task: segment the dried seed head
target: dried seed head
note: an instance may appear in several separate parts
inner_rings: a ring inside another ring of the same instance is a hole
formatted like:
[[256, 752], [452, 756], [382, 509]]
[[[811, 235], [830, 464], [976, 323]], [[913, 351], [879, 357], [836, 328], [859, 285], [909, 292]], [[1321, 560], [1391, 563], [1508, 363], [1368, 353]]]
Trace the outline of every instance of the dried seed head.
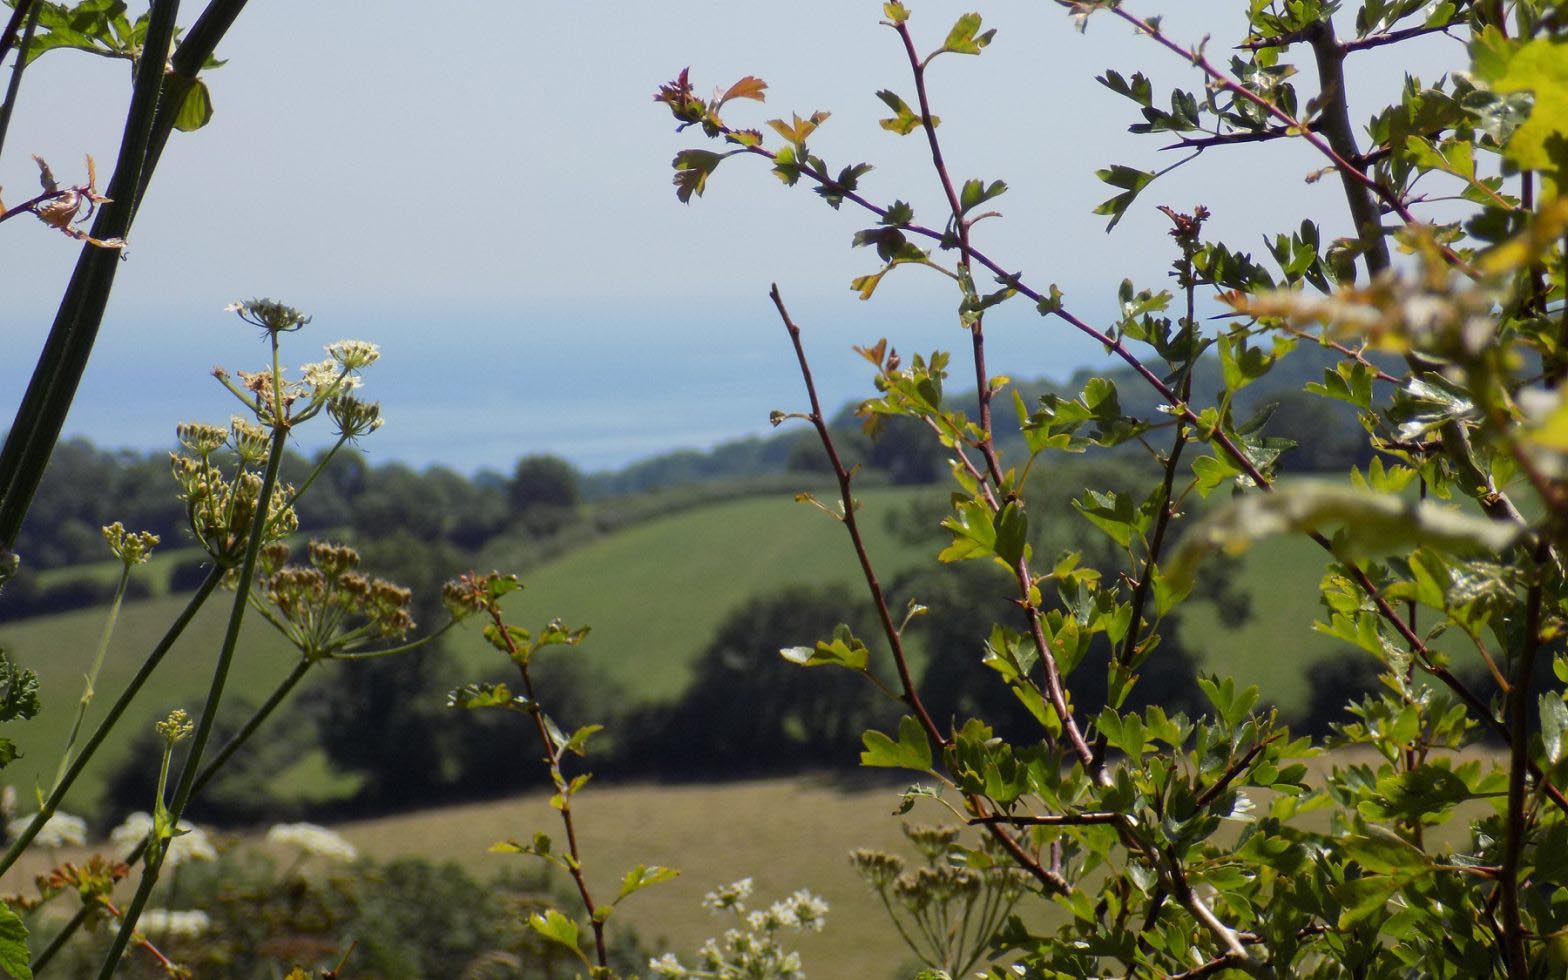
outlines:
[[310, 322], [311, 317], [274, 300], [261, 298], [231, 303], [225, 310], [235, 313], [246, 322], [263, 329], [269, 335], [274, 337], [279, 333], [296, 331]]

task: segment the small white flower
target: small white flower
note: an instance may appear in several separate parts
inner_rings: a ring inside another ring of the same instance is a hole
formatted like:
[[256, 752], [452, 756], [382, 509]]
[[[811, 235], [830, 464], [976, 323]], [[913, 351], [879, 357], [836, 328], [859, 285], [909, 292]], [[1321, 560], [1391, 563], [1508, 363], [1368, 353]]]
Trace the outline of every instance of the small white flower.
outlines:
[[109, 832], [109, 841], [115, 845], [122, 857], [127, 855], [147, 837], [154, 827], [152, 815], [143, 811], [137, 811], [128, 815], [122, 823]]
[[182, 938], [198, 938], [209, 930], [211, 926], [210, 916], [201, 910], [172, 910], [155, 908], [144, 911], [139, 920], [138, 927], [141, 932], [155, 936], [166, 936]]
[[[86, 823], [82, 818], [57, 810], [41, 827], [33, 842], [39, 846], [49, 848], [84, 845], [86, 840]], [[15, 841], [35, 819], [36, 813], [10, 821], [6, 826], [7, 836]]]
[[687, 972], [674, 955], [668, 952], [657, 958], [649, 960], [648, 967], [652, 973], [659, 976], [674, 977], [683, 977]]
[[[170, 840], [164, 860], [164, 869], [172, 870], [184, 864], [199, 861], [214, 861], [217, 857], [216, 849], [206, 832], [182, 820], [178, 825], [178, 833]], [[136, 811], [127, 816], [124, 821], [110, 832], [109, 839], [123, 858], [127, 856], [155, 829], [152, 815], [142, 811]]]
[[266, 840], [270, 843], [291, 846], [308, 855], [314, 855], [345, 862], [352, 862], [358, 858], [358, 850], [343, 837], [335, 832], [319, 825], [309, 823], [276, 824], [267, 831]]
[[215, 861], [217, 857], [216, 849], [206, 832], [182, 821], [178, 826], [178, 832], [169, 842], [163, 865], [166, 870], [172, 870], [186, 863], [201, 861]]
[[715, 912], [740, 907], [743, 902], [752, 892], [753, 880], [747, 877], [707, 893], [703, 900], [703, 906]]
[[345, 369], [356, 370], [369, 366], [379, 359], [380, 353], [378, 346], [371, 342], [354, 340], [343, 340], [327, 345], [326, 352]]
[[317, 390], [330, 389], [338, 383], [342, 370], [341, 366], [334, 360], [329, 359], [323, 361], [301, 365], [300, 371], [301, 377], [304, 383]]
[[807, 890], [802, 889], [795, 892], [788, 901], [800, 928], [809, 928], [819, 932], [823, 929], [829, 908], [828, 903], [819, 897], [814, 895]]

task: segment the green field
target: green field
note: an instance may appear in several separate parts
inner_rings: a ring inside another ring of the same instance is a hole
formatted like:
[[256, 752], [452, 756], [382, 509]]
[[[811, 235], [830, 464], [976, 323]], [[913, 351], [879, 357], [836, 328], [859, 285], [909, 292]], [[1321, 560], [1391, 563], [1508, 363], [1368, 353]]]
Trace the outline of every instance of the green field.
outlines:
[[[556, 617], [594, 627], [585, 654], [638, 701], [674, 697], [685, 687], [690, 664], [734, 605], [765, 591], [798, 582], [817, 581], [852, 587], [859, 572], [842, 527], [825, 515], [783, 496], [726, 502], [648, 522], [593, 542], [532, 571], [528, 590], [512, 601], [518, 621], [532, 624]], [[93, 609], [0, 624], [0, 645], [40, 675], [44, 711], [9, 734], [26, 755], [6, 773], [24, 794], [52, 779], [103, 624], [103, 611]], [[200, 709], [232, 594], [220, 592], [212, 597], [122, 722], [128, 732], [142, 732], [174, 706]], [[183, 605], [182, 597], [162, 597], [126, 603], [112, 643], [89, 724], [104, 712]], [[239, 704], [260, 702], [292, 665], [293, 651], [257, 618], [249, 618], [228, 690]], [[899, 542], [886, 529], [885, 514], [931, 489], [872, 489], [861, 512], [866, 536], [879, 557], [880, 570], [889, 575], [923, 559], [922, 550]], [[454, 640], [464, 664], [431, 698], [439, 698], [497, 659], [473, 628]], [[92, 810], [104, 774], [123, 758], [123, 745], [108, 745], [80, 782], [67, 809]], [[300, 793], [318, 796], [328, 781], [322, 766], [307, 759], [296, 767]], [[505, 568], [507, 555], [494, 555], [493, 562]], [[330, 664], [314, 682], [330, 670], [355, 668]]]
[[[35, 785], [47, 787], [53, 778], [103, 626], [104, 611], [93, 609], [19, 621], [0, 627], [0, 644], [19, 662], [38, 671], [43, 711], [30, 722], [9, 725], [4, 733], [19, 745], [24, 757], [7, 769], [6, 776], [25, 802]], [[208, 601], [120, 723], [129, 734], [143, 732], [175, 706], [197, 713], [205, 697], [232, 593], [218, 592]], [[87, 722], [89, 727], [107, 710], [185, 604], [181, 597], [163, 597], [125, 604], [120, 616]], [[260, 620], [248, 621], [229, 681], [233, 709], [258, 704], [293, 666], [294, 652]], [[91, 810], [104, 774], [125, 757], [125, 739], [110, 739], [84, 775], [66, 810]]]
[[[588, 624], [592, 629], [583, 652], [636, 703], [678, 696], [689, 680], [689, 668], [727, 615], [747, 600], [798, 582], [843, 587], [859, 602], [864, 587], [849, 539], [840, 523], [808, 505], [778, 495], [725, 502], [651, 521], [590, 543], [533, 571], [524, 579], [528, 589], [510, 602], [509, 611], [519, 624], [532, 628], [558, 616], [570, 625]], [[930, 559], [930, 548], [901, 542], [887, 529], [886, 516], [914, 500], [944, 493], [937, 488], [875, 488], [864, 493], [858, 521], [883, 580]], [[496, 653], [473, 633], [460, 646], [473, 664], [495, 663]], [[486, 554], [484, 566], [505, 569], [518, 563], [514, 555]]]
[[[687, 685], [691, 665], [726, 616], [747, 599], [793, 584], [811, 582], [840, 586], [857, 602], [863, 593], [857, 565], [843, 528], [828, 516], [781, 495], [727, 501], [648, 521], [600, 538], [532, 570], [525, 592], [511, 600], [515, 622], [534, 627], [553, 617], [593, 627], [582, 655], [634, 704], [673, 698]], [[1224, 628], [1201, 603], [1183, 621], [1181, 639], [1207, 669], [1234, 672], [1243, 682], [1256, 683], [1287, 710], [1305, 703], [1304, 669], [1339, 646], [1310, 629], [1318, 613], [1316, 586], [1326, 556], [1307, 540], [1265, 541], [1243, 557], [1238, 570], [1253, 593], [1254, 619], [1236, 630]], [[26, 757], [11, 769], [13, 783], [25, 792], [51, 779], [102, 624], [101, 611], [87, 610], [0, 625], [0, 644], [41, 675], [45, 709], [36, 720], [13, 728]], [[231, 595], [216, 595], [170, 655], [153, 685], [131, 709], [128, 731], [140, 732], [173, 707], [199, 708]], [[126, 604], [112, 645], [92, 717], [103, 711], [182, 605], [179, 597], [161, 597]], [[940, 491], [931, 488], [877, 488], [866, 492], [860, 520], [883, 580], [930, 559], [930, 547], [900, 541], [887, 527], [887, 514]], [[233, 698], [260, 701], [291, 665], [292, 652], [254, 617], [245, 634], [230, 687]], [[453, 642], [461, 661], [457, 672], [429, 694], [433, 699], [498, 663], [497, 654], [470, 628]], [[335, 785], [321, 759], [306, 757], [282, 780], [304, 795], [320, 797]], [[105, 771], [123, 755], [111, 745], [72, 798], [77, 810], [91, 810]], [[504, 568], [521, 556], [498, 553], [484, 556], [486, 564]], [[315, 682], [332, 670], [355, 668], [329, 664]]]

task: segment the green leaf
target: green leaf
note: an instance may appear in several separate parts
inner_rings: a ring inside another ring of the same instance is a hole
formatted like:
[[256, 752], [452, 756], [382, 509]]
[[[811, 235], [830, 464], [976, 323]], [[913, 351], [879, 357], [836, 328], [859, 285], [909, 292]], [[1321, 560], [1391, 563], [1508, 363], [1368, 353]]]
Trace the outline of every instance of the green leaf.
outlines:
[[547, 939], [567, 947], [580, 955], [580, 950], [578, 944], [579, 928], [576, 922], [555, 909], [549, 909], [542, 913], [534, 913], [529, 918], [529, 925], [539, 934]]
[[1541, 734], [1548, 759], [1554, 765], [1562, 761], [1568, 754], [1568, 741], [1565, 741], [1564, 733], [1568, 726], [1568, 705], [1558, 693], [1543, 693], [1540, 697], [1540, 716]]
[[1568, 171], [1568, 39], [1537, 38], [1510, 50], [1498, 46], [1494, 48], [1495, 57], [1483, 57], [1473, 49], [1476, 73], [1491, 84], [1492, 90], [1501, 93], [1532, 91], [1534, 99], [1529, 118], [1513, 132], [1504, 149], [1505, 158], [1522, 169]]
[[14, 980], [31, 980], [33, 974], [30, 966], [31, 958], [27, 942], [29, 933], [20, 916], [8, 904], [0, 903], [0, 970]]
[[1215, 550], [1237, 555], [1262, 538], [1289, 533], [1320, 531], [1343, 526], [1337, 543], [1345, 558], [1407, 551], [1423, 546], [1450, 553], [1499, 553], [1515, 542], [1522, 530], [1517, 525], [1485, 519], [1427, 501], [1416, 501], [1393, 495], [1369, 493], [1317, 480], [1301, 480], [1277, 487], [1273, 492], [1242, 496], [1213, 511], [1187, 532], [1167, 571], [1174, 582], [1190, 583], [1199, 563]]
[[677, 189], [677, 198], [684, 203], [688, 203], [693, 195], [701, 196], [704, 192], [707, 179], [726, 155], [718, 152], [696, 149], [688, 149], [680, 152], [672, 161], [672, 165], [676, 172], [672, 179]]
[[530, 711], [534, 704], [522, 695], [513, 696], [506, 683], [473, 683], [448, 693], [447, 707], [473, 710], [487, 708], [500, 708], [522, 712]]
[[983, 203], [1005, 193], [1008, 188], [1004, 181], [996, 180], [987, 185], [980, 179], [969, 179], [963, 184], [960, 195], [961, 210], [966, 213]]
[[1137, 529], [1138, 515], [1133, 499], [1113, 492], [1088, 491], [1083, 498], [1072, 501], [1073, 506], [1088, 520], [1107, 534], [1122, 547], [1127, 547]]
[[1354, 860], [1367, 870], [1380, 873], [1408, 873], [1424, 871], [1430, 866], [1426, 854], [1388, 828], [1377, 825], [1367, 826], [1365, 835], [1351, 835], [1340, 841], [1347, 858]]
[[982, 23], [981, 14], [972, 12], [963, 15], [956, 21], [945, 40], [941, 50], [961, 54], [978, 55], [991, 41], [996, 33], [994, 29], [981, 33], [979, 29]]
[[639, 864], [625, 874], [616, 902], [639, 890], [674, 878], [679, 875], [679, 871], [661, 866], [647, 866]]
[[863, 642], [854, 636], [847, 625], [841, 624], [834, 629], [834, 638], [830, 641], [820, 641], [813, 647], [799, 646], [784, 648], [779, 651], [784, 659], [802, 666], [810, 667], [824, 665], [833, 665], [859, 671], [865, 670], [869, 661], [870, 652]]
[[197, 77], [190, 85], [175, 116], [173, 126], [181, 132], [190, 132], [201, 128], [209, 122], [214, 112], [209, 91], [204, 81]]
[[604, 726], [597, 724], [589, 724], [578, 728], [573, 733], [560, 747], [562, 751], [571, 752], [579, 756], [585, 756], [587, 741], [593, 735], [603, 730]]
[[1403, 885], [1403, 879], [1378, 875], [1369, 875], [1346, 882], [1339, 890], [1338, 896], [1343, 907], [1337, 923], [1337, 929], [1347, 931], [1384, 910], [1388, 902]]
[[[906, 135], [922, 126], [921, 118], [900, 96], [889, 90], [880, 90], [875, 95], [894, 112], [894, 116], [880, 120], [880, 127], [900, 135]], [[940, 125], [940, 117], [932, 116], [930, 120], [933, 127]]]
[[514, 647], [521, 655], [530, 649], [531, 635], [528, 630], [507, 624], [504, 631], [494, 622], [485, 625], [482, 630], [482, 635], [495, 649], [510, 656]]
[[1010, 501], [997, 515], [995, 521], [995, 552], [1010, 567], [1017, 568], [1027, 554], [1028, 521], [1023, 509], [1023, 505], [1016, 501]]
[[925, 732], [918, 721], [913, 716], [904, 716], [899, 723], [899, 741], [895, 742], [885, 734], [872, 730], [863, 733], [864, 752], [860, 756], [862, 766], [904, 768], [925, 772], [932, 768], [932, 751]]
[[1113, 216], [1106, 229], [1108, 233], [1118, 224], [1125, 212], [1144, 187], [1157, 177], [1155, 173], [1142, 171], [1123, 165], [1117, 164], [1096, 172], [1096, 176], [1102, 181], [1114, 187], [1121, 188], [1124, 192], [1099, 204], [1092, 213]]

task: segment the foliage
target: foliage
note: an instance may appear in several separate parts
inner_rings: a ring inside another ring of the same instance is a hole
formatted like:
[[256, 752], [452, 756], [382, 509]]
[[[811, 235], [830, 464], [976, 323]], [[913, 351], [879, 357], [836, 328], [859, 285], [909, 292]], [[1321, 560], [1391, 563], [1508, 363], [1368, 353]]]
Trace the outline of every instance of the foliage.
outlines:
[[[892, 112], [881, 128], [923, 143], [932, 163], [938, 218], [921, 223], [915, 197], [873, 193], [870, 164], [829, 165], [813, 147], [828, 112], [732, 123], [769, 93], [753, 75], [704, 99], [685, 70], [653, 97], [717, 149], [683, 149], [674, 159], [676, 195], [689, 204], [729, 160], [760, 159], [787, 186], [807, 186], [832, 208], [870, 216], [852, 244], [876, 252], [877, 263], [849, 284], [865, 300], [906, 269], [930, 269], [951, 282], [979, 391], [959, 399], [947, 392], [953, 359], [944, 352], [904, 357], [885, 339], [859, 349], [878, 376], [859, 412], [873, 437], [891, 419], [914, 420], [947, 450], [953, 490], [940, 562], [988, 567], [1005, 599], [972, 625], [968, 649], [1034, 721], [1026, 734], [996, 728], [987, 703], [955, 717], [931, 710], [936, 693], [915, 681], [907, 641], [913, 623], [936, 614], [916, 591], [902, 614], [881, 585], [856, 512], [853, 477], [817, 397], [801, 335], [777, 287], [770, 294], [799, 359], [810, 411], [790, 414], [815, 428], [842, 499], [823, 508], [846, 529], [880, 623], [880, 648], [827, 640], [785, 659], [863, 674], [890, 663], [904, 716], [894, 728], [865, 732], [862, 765], [914, 772], [903, 808], [938, 806], [987, 832], [998, 854], [1029, 879], [1029, 903], [1054, 907], [1066, 920], [1052, 929], [1015, 916], [993, 938], [989, 976], [1545, 975], [1561, 968], [1565, 909], [1555, 854], [1568, 822], [1562, 770], [1568, 667], [1560, 651], [1568, 604], [1562, 550], [1568, 543], [1567, 203], [1568, 127], [1561, 109], [1565, 26], [1554, 3], [1362, 3], [1342, 26], [1331, 3], [1247, 4], [1247, 34], [1223, 63], [1118, 0], [1058, 0], [1078, 26], [1114, 19], [1188, 66], [1198, 84], [1158, 101], [1147, 73], [1108, 70], [1099, 80], [1140, 112], [1131, 132], [1155, 135], [1189, 154], [1161, 171], [1118, 162], [1098, 172], [1114, 193], [1096, 209], [1113, 227], [1173, 169], [1230, 144], [1298, 141], [1318, 155], [1343, 192], [1351, 235], [1331, 241], [1317, 221], [1265, 233], [1266, 259], [1204, 236], [1209, 208], [1160, 206], [1171, 224], [1173, 289], [1123, 282], [1114, 321], [1097, 326], [1075, 314], [1062, 290], [989, 255], [978, 243], [1007, 182], [950, 172], [928, 86], [928, 66], [949, 54], [981, 55], [995, 35], [967, 13], [922, 54], [911, 9], [895, 1], [882, 8], [907, 62], [907, 82], [876, 93]], [[1343, 714], [1328, 745], [1360, 748], [1313, 772], [1322, 746], [1290, 734], [1254, 689], [1224, 677], [1196, 677], [1202, 700], [1177, 709], [1152, 673], [1179, 611], [1205, 588], [1195, 575], [1209, 560], [1271, 535], [1302, 535], [1323, 548], [1322, 630], [1371, 662], [1382, 683]], [[1042, 314], [1096, 340], [1131, 373], [1028, 399], [986, 369], [984, 335], [988, 310], [1025, 299]], [[1304, 391], [1354, 410], [1365, 435], [1348, 480], [1279, 482], [1282, 461], [1313, 423], [1300, 397], [1249, 414], [1243, 390], [1301, 355], [1309, 342], [1336, 359]], [[1468, 37], [1468, 61], [1430, 85], [1408, 77], [1397, 102], [1373, 113], [1364, 150], [1351, 120], [1344, 64], [1439, 32]], [[1066, 507], [1040, 492], [1039, 479], [1063, 452], [1141, 456], [1152, 478], [1132, 487], [1090, 485]], [[1081, 517], [1113, 551], [1048, 552], [1032, 529]], [[1211, 401], [1193, 385], [1206, 354], [1219, 363], [1219, 393]], [[1310, 52], [1319, 87], [1308, 93], [1289, 58]], [[1200, 324], [1199, 302], [1231, 310], [1218, 330]], [[1445, 632], [1463, 637], [1464, 662], [1434, 643]], [[1503, 756], [1466, 751], [1486, 737], [1506, 744]], [[1100, 696], [1071, 681], [1088, 671], [1105, 679]]]
[[[454, 865], [406, 859], [382, 864], [363, 860], [343, 863], [316, 858], [302, 861], [277, 849], [244, 846], [227, 850], [215, 860], [182, 871], [174, 899], [185, 916], [201, 916], [182, 928], [178, 919], [162, 916], [145, 930], [161, 952], [197, 976], [268, 978], [283, 975], [291, 966], [328, 970], [342, 963], [345, 975], [411, 978], [445, 975], [483, 977], [515, 975], [526, 963], [530, 976], [570, 978], [572, 962], [526, 926], [526, 914], [555, 900], [548, 877], [509, 869], [481, 882]], [[102, 935], [85, 934], [60, 953], [59, 970], [64, 975], [82, 975], [101, 959]], [[628, 973], [647, 957], [632, 934], [625, 933], [613, 951], [614, 961]], [[123, 975], [133, 977], [165, 975], [151, 955], [128, 957]]]

